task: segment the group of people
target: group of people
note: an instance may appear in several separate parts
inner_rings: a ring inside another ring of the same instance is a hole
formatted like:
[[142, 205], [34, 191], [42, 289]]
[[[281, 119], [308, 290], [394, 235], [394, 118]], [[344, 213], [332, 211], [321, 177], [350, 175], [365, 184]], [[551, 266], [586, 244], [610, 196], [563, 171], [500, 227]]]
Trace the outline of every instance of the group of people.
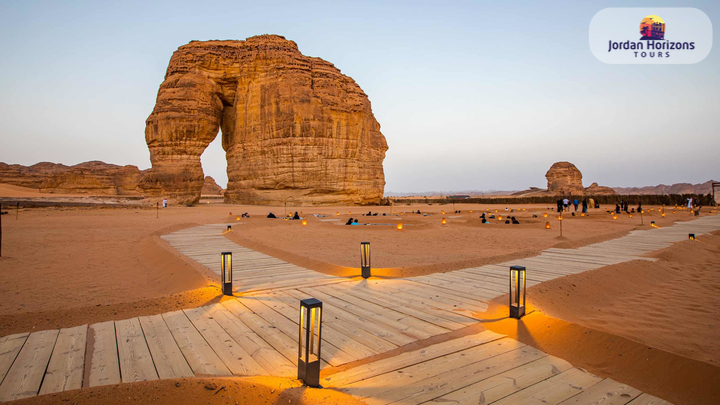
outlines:
[[[295, 220], [300, 220], [301, 218], [298, 212], [295, 212], [293, 216], [293, 214], [287, 214], [288, 219]], [[267, 218], [277, 218], [271, 211], [267, 216]], [[247, 214], [247, 218], [250, 215], [246, 213], [245, 215]]]
[[599, 203], [592, 200], [584, 199], [581, 201], [576, 198], [572, 200], [566, 197], [566, 198], [556, 200], [557, 208], [557, 212], [562, 212], [570, 210], [570, 206], [574, 206], [574, 211], [577, 211], [580, 206], [582, 206], [582, 213], [588, 213], [588, 208], [594, 201], [594, 208], [599, 208]]
[[[486, 214], [483, 212], [480, 216], [481, 221], [483, 224], [488, 223], [487, 219], [493, 219], [495, 218], [494, 214], [490, 214], [490, 216], [486, 218]], [[504, 223], [507, 224], [520, 224], [518, 220], [513, 216], [512, 217], [508, 217]]]
[[349, 218], [345, 225], [359, 225], [358, 220], [358, 219]]

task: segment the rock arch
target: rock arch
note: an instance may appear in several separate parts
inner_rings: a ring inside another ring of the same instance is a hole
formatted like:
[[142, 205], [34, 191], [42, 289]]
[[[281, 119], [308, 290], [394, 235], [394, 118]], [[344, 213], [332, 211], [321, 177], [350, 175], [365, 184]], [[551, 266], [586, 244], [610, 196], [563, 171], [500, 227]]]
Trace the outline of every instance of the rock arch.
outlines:
[[202, 153], [222, 128], [222, 144], [226, 153], [228, 182], [225, 198], [227, 202], [276, 205], [289, 197], [306, 204], [372, 204], [381, 201], [385, 184], [382, 164], [388, 146], [372, 113], [369, 99], [353, 79], [344, 75], [330, 63], [321, 59], [302, 55], [294, 42], [277, 35], [261, 35], [242, 41], [193, 41], [179, 48], [172, 56], [153, 111], [146, 121], [145, 138], [150, 151], [152, 167], [140, 183], [148, 196], [167, 196], [181, 202], [197, 202], [204, 182], [200, 160]]

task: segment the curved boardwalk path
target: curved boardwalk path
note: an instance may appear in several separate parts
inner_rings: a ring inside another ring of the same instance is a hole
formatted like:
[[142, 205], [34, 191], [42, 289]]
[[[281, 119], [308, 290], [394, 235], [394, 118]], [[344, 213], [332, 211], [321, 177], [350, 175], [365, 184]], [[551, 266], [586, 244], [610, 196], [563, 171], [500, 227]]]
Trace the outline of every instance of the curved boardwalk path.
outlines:
[[[630, 260], [650, 260], [641, 256], [687, 238], [688, 233], [702, 234], [720, 229], [720, 216], [710, 216], [660, 229], [635, 231], [625, 237], [576, 249], [548, 249], [538, 256], [517, 261], [407, 279], [368, 280], [333, 277], [307, 270], [234, 244], [220, 235], [226, 225], [206, 225], [173, 233], [163, 237], [178, 250], [218, 273], [219, 251], [234, 251], [235, 283], [244, 296], [200, 308], [62, 329], [17, 334], [0, 338], [0, 402], [78, 388], [137, 381], [201, 375], [271, 375], [294, 378], [296, 374], [299, 299], [315, 297], [324, 303], [322, 367], [338, 366], [478, 323], [474, 314], [486, 311], [488, 300], [507, 292], [508, 265], [527, 265], [530, 284]], [[354, 367], [325, 377], [321, 384], [363, 398], [368, 404], [471, 403], [478, 404], [553, 403], [664, 404], [668, 403], [618, 382], [594, 376], [560, 359], [488, 330]]]

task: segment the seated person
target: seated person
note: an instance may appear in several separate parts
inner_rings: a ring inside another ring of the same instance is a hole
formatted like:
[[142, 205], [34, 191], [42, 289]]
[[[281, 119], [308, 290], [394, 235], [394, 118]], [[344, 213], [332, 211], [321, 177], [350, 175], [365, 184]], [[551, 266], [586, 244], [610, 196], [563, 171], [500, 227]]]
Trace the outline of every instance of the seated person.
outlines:
[[419, 211], [418, 209], [417, 214], [421, 214], [420, 209]]
[[352, 225], [359, 225], [358, 220], [359, 219], [355, 219], [351, 224]]
[[379, 214], [377, 212], [373, 214], [373, 216], [377, 216]]
[[271, 212], [270, 212], [267, 217], [268, 218], [278, 218]]
[[491, 214], [489, 218], [492, 219], [496, 218], [495, 217], [494, 214]]
[[510, 224], [510, 220], [508, 219], [503, 223], [508, 224]]
[[537, 218], [539, 216], [537, 214], [533, 213], [533, 218]]
[[347, 221], [345, 225], [352, 225], [353, 223], [353, 218], [349, 218], [349, 220]]
[[368, 216], [372, 216], [372, 212], [370, 211], [365, 215]]
[[485, 218], [485, 213], [482, 213], [480, 217], [479, 218], [485, 219], [486, 217]]
[[488, 223], [488, 222], [483, 216], [482, 221], [483, 224]]
[[382, 216], [386, 216], [386, 213], [383, 213]]
[[519, 221], [518, 222], [514, 216], [512, 217], [511, 218], [512, 224], [520, 224]]
[[297, 213], [299, 212], [295, 212], [294, 216], [291, 218], [294, 220], [299, 220], [300, 218], [299, 214]]

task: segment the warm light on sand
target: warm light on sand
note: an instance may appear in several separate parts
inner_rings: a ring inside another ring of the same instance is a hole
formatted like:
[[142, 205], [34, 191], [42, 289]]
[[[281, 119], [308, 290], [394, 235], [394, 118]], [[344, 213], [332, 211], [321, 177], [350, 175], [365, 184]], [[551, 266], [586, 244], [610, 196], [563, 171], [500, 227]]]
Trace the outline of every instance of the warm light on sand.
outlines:
[[547, 215], [549, 214], [545, 213], [542, 215], [546, 218], [549, 216]]
[[302, 225], [305, 226], [307, 225], [307, 220], [305, 219], [302, 220]]
[[498, 220], [502, 220], [502, 216], [498, 216]]
[[613, 215], [613, 220], [617, 220], [617, 215]]
[[397, 226], [397, 230], [402, 230], [403, 228], [403, 227], [402, 223], [398, 223]]
[[551, 229], [551, 225], [550, 222], [546, 222], [545, 227], [547, 229]]
[[442, 225], [446, 225], [447, 222], [445, 218], [442, 218]]
[[632, 218], [632, 214], [628, 214], [629, 218]]
[[238, 221], [242, 218], [238, 216], [237, 218], [236, 216], [236, 220]]
[[336, 216], [339, 216], [340, 215], [339, 212], [336, 212]]

